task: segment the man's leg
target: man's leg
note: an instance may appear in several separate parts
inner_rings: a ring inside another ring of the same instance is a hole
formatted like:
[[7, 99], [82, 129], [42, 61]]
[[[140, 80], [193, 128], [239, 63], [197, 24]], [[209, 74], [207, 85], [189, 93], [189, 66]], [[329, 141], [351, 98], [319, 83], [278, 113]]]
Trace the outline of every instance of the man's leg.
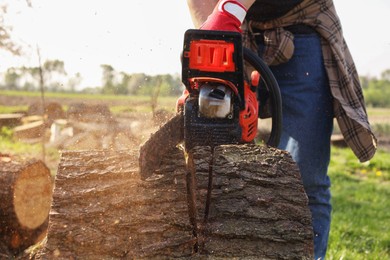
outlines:
[[283, 108], [283, 131], [279, 148], [289, 151], [299, 167], [305, 189], [309, 199], [309, 205], [312, 215], [314, 235], [315, 258], [324, 259], [327, 247], [331, 216], [330, 191], [330, 180], [327, 174], [330, 157], [330, 139], [333, 127], [333, 105], [326, 73], [323, 64], [320, 40], [319, 36], [315, 34], [308, 35], [295, 35], [295, 50], [293, 58], [287, 63], [271, 67], [281, 89]]

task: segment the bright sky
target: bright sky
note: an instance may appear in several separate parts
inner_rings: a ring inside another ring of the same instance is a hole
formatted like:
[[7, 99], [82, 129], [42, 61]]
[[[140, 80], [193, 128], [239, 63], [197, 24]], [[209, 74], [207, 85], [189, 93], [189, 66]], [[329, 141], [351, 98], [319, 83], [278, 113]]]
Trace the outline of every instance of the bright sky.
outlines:
[[[179, 57], [185, 30], [193, 27], [185, 0], [78, 0], [32, 0], [33, 8], [27, 8], [22, 0], [16, 2], [11, 1], [17, 8], [9, 10], [13, 24], [15, 38], [30, 46], [25, 57], [17, 58], [0, 51], [0, 72], [12, 66], [37, 66], [38, 60], [35, 46], [39, 46], [42, 59], [58, 59], [64, 61], [66, 71], [71, 75], [80, 72], [83, 78], [82, 86], [95, 86], [100, 84], [101, 76], [100, 64], [108, 64], [118, 71], [124, 71], [128, 73], [142, 72], [147, 74], [174, 73], [180, 73], [180, 62]], [[386, 69], [390, 69], [390, 35], [387, 27], [390, 23], [390, 0], [357, 0], [352, 1], [342, 0], [334, 0], [339, 15], [343, 25], [344, 34], [361, 75], [377, 76]]]

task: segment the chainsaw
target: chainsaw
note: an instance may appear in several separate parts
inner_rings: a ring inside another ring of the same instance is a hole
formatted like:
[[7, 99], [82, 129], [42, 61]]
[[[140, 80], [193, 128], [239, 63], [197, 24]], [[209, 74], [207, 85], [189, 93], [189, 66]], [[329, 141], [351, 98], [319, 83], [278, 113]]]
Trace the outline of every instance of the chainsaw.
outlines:
[[[200, 30], [192, 29], [185, 31], [182, 56], [182, 81], [185, 87], [185, 93], [177, 102], [177, 115], [168, 121], [141, 146], [139, 161], [141, 179], [149, 178], [159, 167], [162, 159], [166, 154], [180, 143], [184, 146], [186, 152], [197, 146], [207, 146], [214, 147], [219, 145], [249, 143], [253, 142], [258, 134], [258, 118], [272, 117], [271, 130], [268, 140], [264, 140], [266, 145], [277, 147], [280, 138], [282, 121], [281, 98], [278, 84], [268, 66], [252, 51], [243, 47], [241, 34], [236, 32]], [[249, 76], [248, 69], [251, 68], [252, 72]]]

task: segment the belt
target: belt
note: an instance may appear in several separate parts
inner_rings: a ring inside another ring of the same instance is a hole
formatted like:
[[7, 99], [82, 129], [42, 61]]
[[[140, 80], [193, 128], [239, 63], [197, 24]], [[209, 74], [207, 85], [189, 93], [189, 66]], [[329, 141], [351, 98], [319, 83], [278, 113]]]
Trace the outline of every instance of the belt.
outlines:
[[303, 24], [297, 24], [295, 25], [288, 26], [283, 28], [288, 31], [289, 31], [294, 34], [315, 34], [317, 33], [315, 29], [310, 26]]
[[[303, 24], [294, 24], [296, 25], [292, 25], [284, 27], [284, 30], [286, 30], [290, 32], [295, 35], [302, 34], [304, 35], [315, 34], [317, 33], [315, 29], [310, 26]], [[256, 33], [260, 33], [260, 34], [264, 32], [264, 30], [261, 30], [257, 28], [253, 28], [253, 31], [256, 35]]]

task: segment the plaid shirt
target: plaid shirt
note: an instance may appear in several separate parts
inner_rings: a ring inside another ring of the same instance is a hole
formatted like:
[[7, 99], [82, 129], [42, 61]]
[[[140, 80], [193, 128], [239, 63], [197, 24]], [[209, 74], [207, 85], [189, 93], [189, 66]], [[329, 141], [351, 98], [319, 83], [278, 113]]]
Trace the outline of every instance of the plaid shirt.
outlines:
[[264, 22], [250, 21], [243, 26], [243, 35], [244, 43], [248, 48], [257, 49], [252, 30], [255, 28], [264, 31], [264, 41], [266, 46], [263, 58], [267, 64], [273, 65], [285, 62], [293, 55], [294, 49], [293, 39], [294, 37], [292, 33], [282, 28], [284, 27], [299, 24], [309, 25], [317, 31], [321, 36], [324, 65], [328, 76], [331, 92], [334, 98], [334, 111], [338, 124], [346, 142], [361, 162], [369, 160], [374, 156], [377, 146], [377, 141], [371, 129], [366, 112], [363, 95], [357, 72], [351, 55], [343, 36], [341, 25], [332, 0], [305, 0], [299, 4], [282, 17], [272, 20]]

